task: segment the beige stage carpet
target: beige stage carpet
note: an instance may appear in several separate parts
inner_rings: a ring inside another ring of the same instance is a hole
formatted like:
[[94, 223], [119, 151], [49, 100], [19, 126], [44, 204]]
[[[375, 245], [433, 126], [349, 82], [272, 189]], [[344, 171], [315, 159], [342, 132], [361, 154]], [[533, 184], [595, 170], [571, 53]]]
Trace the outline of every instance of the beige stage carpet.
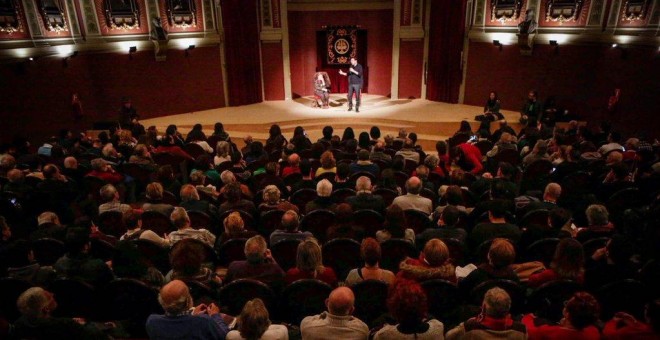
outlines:
[[[146, 126], [156, 126], [159, 132], [163, 134], [168, 124], [175, 124], [181, 133], [185, 134], [197, 123], [203, 124], [205, 134], [210, 135], [216, 122], [222, 122], [233, 140], [241, 146], [243, 137], [250, 134], [254, 139], [263, 141], [268, 138], [268, 130], [272, 124], [279, 124], [285, 136], [291, 138], [295, 126], [302, 126], [307, 132], [313, 142], [322, 136], [321, 129], [328, 124], [334, 127], [334, 134], [341, 136], [345, 128], [349, 126], [354, 129], [356, 137], [364, 131], [368, 132], [371, 127], [375, 125], [381, 129], [382, 137], [388, 134], [396, 136], [400, 128], [404, 128], [408, 132], [415, 132], [418, 136], [418, 143], [426, 150], [434, 150], [435, 142], [449, 138], [458, 128], [461, 120], [466, 120], [471, 123], [473, 131], [478, 130], [479, 122], [474, 121], [475, 116], [482, 113], [483, 107], [437, 102], [420, 99], [405, 99], [393, 100], [383, 96], [363, 94], [360, 112], [347, 111], [347, 99], [345, 94], [332, 94], [329, 109], [313, 108], [313, 97], [304, 97], [289, 101], [270, 101], [238, 107], [228, 107], [168, 116], [145, 120], [141, 123]], [[512, 111], [501, 111], [516, 131], [520, 128], [518, 123], [519, 113]], [[491, 126], [491, 132], [497, 128], [496, 123]]]

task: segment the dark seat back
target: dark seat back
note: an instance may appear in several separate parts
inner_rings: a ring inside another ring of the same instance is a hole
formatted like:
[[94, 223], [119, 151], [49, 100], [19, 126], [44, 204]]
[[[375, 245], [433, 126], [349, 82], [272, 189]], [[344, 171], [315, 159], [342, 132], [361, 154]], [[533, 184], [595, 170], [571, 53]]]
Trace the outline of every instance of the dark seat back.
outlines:
[[417, 251], [413, 244], [408, 241], [401, 239], [390, 239], [381, 243], [381, 253], [382, 255], [380, 265], [381, 268], [389, 270], [395, 273], [399, 271], [399, 265], [406, 257], [417, 258]]
[[304, 317], [321, 313], [326, 309], [325, 301], [332, 290], [331, 286], [322, 281], [313, 279], [298, 280], [290, 284], [282, 290], [281, 310], [283, 314], [283, 319], [293, 324], [299, 324]]
[[353, 315], [364, 322], [370, 327], [373, 327], [374, 321], [387, 312], [388, 285], [384, 282], [376, 280], [364, 280], [352, 286], [351, 288], [355, 296], [354, 310]]
[[273, 257], [284, 271], [286, 271], [296, 266], [297, 252], [298, 245], [302, 241], [295, 239], [282, 239], [282, 240], [273, 245], [270, 246], [271, 252]]
[[219, 293], [220, 304], [224, 313], [231, 315], [239, 315], [246, 302], [255, 298], [260, 298], [264, 303], [271, 315], [275, 315], [276, 310], [274, 309], [275, 303], [275, 294], [269, 286], [257, 280], [249, 279], [238, 279], [223, 286]]
[[340, 282], [343, 281], [346, 277], [349, 271], [355, 268], [359, 268], [362, 264], [360, 247], [360, 243], [352, 239], [344, 238], [337, 238], [329, 241], [322, 246], [322, 256], [324, 265], [334, 269]]

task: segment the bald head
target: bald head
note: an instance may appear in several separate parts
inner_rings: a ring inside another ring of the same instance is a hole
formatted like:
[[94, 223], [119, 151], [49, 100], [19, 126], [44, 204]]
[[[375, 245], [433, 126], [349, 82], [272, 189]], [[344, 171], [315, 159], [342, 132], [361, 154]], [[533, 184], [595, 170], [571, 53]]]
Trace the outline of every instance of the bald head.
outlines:
[[409, 178], [406, 182], [406, 191], [411, 194], [419, 194], [422, 188], [421, 180], [418, 177], [414, 176]]
[[298, 166], [300, 162], [300, 157], [298, 154], [294, 153], [295, 154], [291, 154], [288, 158], [288, 163], [292, 166]]
[[339, 316], [344, 316], [351, 315], [354, 309], [354, 305], [355, 297], [351, 289], [347, 287], [339, 287], [331, 292], [328, 299], [326, 301], [326, 305], [329, 312], [331, 314]]
[[561, 187], [559, 184], [555, 183], [549, 183], [546, 187], [544, 193], [544, 200], [552, 202], [556, 202], [559, 198], [561, 194]]
[[161, 288], [159, 296], [159, 302], [167, 314], [179, 314], [190, 308], [192, 305], [192, 299], [188, 287], [183, 281], [178, 280], [174, 280]]

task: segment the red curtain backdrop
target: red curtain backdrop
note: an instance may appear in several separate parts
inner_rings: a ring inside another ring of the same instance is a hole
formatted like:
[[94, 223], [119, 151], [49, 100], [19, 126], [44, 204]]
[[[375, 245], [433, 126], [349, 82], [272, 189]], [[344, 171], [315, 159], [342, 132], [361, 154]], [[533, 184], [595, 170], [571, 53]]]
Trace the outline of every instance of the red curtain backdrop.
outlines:
[[221, 0], [225, 39], [225, 50], [227, 69], [227, 78], [229, 93], [229, 106], [238, 106], [262, 102], [262, 88], [260, 70], [259, 45], [259, 25], [257, 21], [257, 0]]
[[463, 47], [463, 39], [465, 32], [465, 22], [466, 0], [439, 0], [431, 2], [431, 15], [429, 39], [429, 51], [427, 81], [427, 96], [428, 100], [457, 103], [459, 96], [459, 90], [462, 78], [461, 61], [461, 54]]

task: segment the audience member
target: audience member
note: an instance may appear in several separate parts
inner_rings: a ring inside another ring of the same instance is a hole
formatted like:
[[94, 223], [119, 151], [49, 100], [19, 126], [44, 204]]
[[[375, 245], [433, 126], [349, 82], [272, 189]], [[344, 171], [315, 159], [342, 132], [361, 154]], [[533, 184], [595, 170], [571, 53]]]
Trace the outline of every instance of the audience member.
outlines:
[[286, 284], [290, 284], [301, 279], [316, 279], [324, 282], [335, 288], [337, 284], [337, 277], [333, 269], [323, 265], [321, 248], [316, 240], [312, 238], [309, 238], [300, 242], [297, 249], [296, 266], [288, 270], [285, 277]]
[[311, 232], [307, 231], [304, 232], [299, 230], [300, 222], [299, 216], [294, 210], [289, 210], [282, 216], [281, 225], [283, 229], [279, 229], [272, 232], [270, 236], [270, 245], [273, 245], [284, 239], [290, 239], [301, 240], [301, 241], [313, 236]]
[[417, 177], [413, 176], [406, 181], [406, 195], [399, 196], [395, 198], [392, 204], [397, 206], [403, 210], [414, 209], [429, 215], [433, 212], [433, 205], [431, 200], [420, 195], [422, 184], [421, 180]]
[[258, 235], [247, 240], [244, 250], [246, 260], [232, 262], [229, 266], [224, 281], [227, 283], [237, 279], [248, 278], [258, 280], [274, 287], [280, 286], [283, 282], [285, 274], [272, 256], [270, 250], [267, 248], [266, 241], [262, 236]]
[[89, 255], [90, 246], [91, 248], [89, 231], [81, 228], [72, 228], [67, 231], [65, 242], [66, 254], [59, 258], [53, 266], [59, 277], [81, 280], [94, 286], [101, 287], [111, 281], [114, 277], [113, 273], [107, 265], [102, 260], [93, 258]]
[[288, 340], [289, 336], [287, 326], [272, 324], [269, 318], [269, 312], [261, 299], [256, 298], [246, 302], [240, 314], [237, 318], [237, 323], [238, 327], [227, 334], [226, 340], [249, 340], [253, 339], [272, 340]]
[[374, 195], [372, 192], [372, 186], [370, 178], [365, 176], [361, 176], [357, 179], [355, 188], [356, 192], [356, 196], [350, 197], [345, 200], [352, 207], [353, 211], [368, 209], [373, 210], [383, 215], [386, 207], [383, 198], [379, 195]]
[[335, 202], [333, 197], [331, 197], [332, 193], [333, 186], [331, 182], [327, 179], [323, 179], [317, 183], [316, 189], [317, 193], [317, 197], [313, 200], [307, 203], [305, 207], [305, 213], [308, 214], [315, 210], [325, 210], [334, 211], [337, 205]]
[[433, 279], [442, 279], [452, 282], [456, 282], [455, 268], [451, 261], [449, 250], [445, 243], [439, 239], [431, 239], [425, 245], [423, 250], [417, 259], [408, 258], [400, 264], [397, 277], [414, 280], [420, 282]]
[[406, 222], [404, 212], [400, 207], [393, 204], [389, 207], [387, 209], [385, 218], [384, 229], [380, 230], [376, 232], [376, 239], [381, 243], [392, 238], [399, 239], [403, 239], [414, 244], [415, 240], [415, 234], [413, 230], [409, 228], [406, 228]]
[[192, 238], [201, 241], [212, 248], [217, 237], [206, 229], [193, 229], [190, 223], [190, 219], [185, 209], [181, 207], [176, 207], [171, 214], [170, 218], [174, 226], [178, 230], [171, 232], [168, 236], [172, 244], [184, 239]]
[[308, 316], [302, 320], [300, 327], [302, 338], [312, 340], [319, 339], [341, 339], [364, 340], [368, 339], [369, 333], [369, 328], [364, 322], [351, 315], [354, 309], [355, 296], [349, 287], [339, 287], [332, 291], [326, 301], [327, 312], [312, 316]]
[[543, 324], [542, 320], [536, 318], [530, 314], [526, 315], [522, 320], [528, 331], [530, 339], [554, 339], [558, 340], [569, 339], [577, 339], [596, 340], [601, 339], [601, 335], [597, 326], [599, 314], [599, 306], [598, 302], [591, 294], [584, 292], [577, 292], [567, 301], [563, 310], [563, 317], [558, 325], [547, 324]]
[[361, 244], [361, 255], [365, 267], [352, 269], [348, 274], [345, 281], [346, 285], [351, 286], [356, 284], [365, 280], [377, 280], [390, 284], [395, 280], [395, 275], [390, 271], [379, 267], [379, 262], [381, 258], [381, 248], [379, 243], [373, 238], [370, 237], [363, 240]]

